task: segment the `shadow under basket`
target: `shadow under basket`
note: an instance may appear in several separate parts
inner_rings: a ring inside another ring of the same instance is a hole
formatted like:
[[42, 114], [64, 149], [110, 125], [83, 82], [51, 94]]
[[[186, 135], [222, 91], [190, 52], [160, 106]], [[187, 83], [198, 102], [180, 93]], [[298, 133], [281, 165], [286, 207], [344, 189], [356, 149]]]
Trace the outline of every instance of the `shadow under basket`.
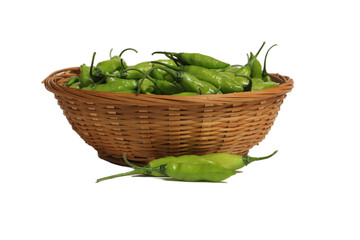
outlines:
[[200, 155], [221, 152], [243, 155], [247, 154], [249, 150], [263, 140], [269, 131], [275, 120], [286, 95], [293, 87], [294, 82], [291, 78], [277, 74], [270, 74], [273, 81], [281, 83], [277, 86], [269, 89], [247, 92], [224, 94], [185, 96], [155, 95], [88, 91], [61, 86], [72, 76], [81, 74], [78, 67], [59, 70], [49, 75], [43, 82], [47, 90], [53, 93], [65, 115], [72, 127], [85, 142], [97, 150], [100, 158], [119, 165], [125, 165], [122, 156], [124, 152], [129, 160], [139, 165], [143, 165], [156, 158], [189, 154]]

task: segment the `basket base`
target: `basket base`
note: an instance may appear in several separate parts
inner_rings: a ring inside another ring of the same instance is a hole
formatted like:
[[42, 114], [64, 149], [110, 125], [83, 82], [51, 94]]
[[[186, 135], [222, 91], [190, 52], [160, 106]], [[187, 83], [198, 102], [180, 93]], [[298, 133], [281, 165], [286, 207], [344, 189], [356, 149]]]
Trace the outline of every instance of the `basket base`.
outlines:
[[[107, 155], [103, 153], [98, 152], [98, 154], [99, 158], [100, 158], [111, 163], [122, 166], [126, 166], [129, 167], [129, 165], [121, 158], [115, 158], [111, 156]], [[128, 161], [138, 166], [144, 166], [148, 163], [147, 162], [139, 161], [134, 161], [130, 160]]]

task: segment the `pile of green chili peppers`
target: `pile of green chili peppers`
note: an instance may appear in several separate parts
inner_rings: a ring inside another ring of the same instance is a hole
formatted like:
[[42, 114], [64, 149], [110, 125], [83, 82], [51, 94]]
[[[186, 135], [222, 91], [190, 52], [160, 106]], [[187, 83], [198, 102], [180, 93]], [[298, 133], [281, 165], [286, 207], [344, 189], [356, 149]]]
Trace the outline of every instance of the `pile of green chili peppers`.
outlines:
[[153, 160], [143, 167], [136, 166], [128, 161], [124, 152], [123, 159], [129, 166], [134, 168], [134, 170], [124, 173], [113, 175], [98, 179], [97, 182], [130, 175], [146, 175], [158, 177], [169, 177], [175, 180], [193, 182], [201, 181], [212, 182], [220, 182], [234, 175], [239, 172], [238, 169], [242, 168], [252, 162], [267, 159], [278, 153], [276, 151], [269, 155], [262, 157], [257, 157], [243, 156], [226, 153], [218, 153], [202, 155], [183, 155], [176, 157], [170, 156]]
[[164, 54], [168, 59], [142, 62], [132, 66], [128, 66], [122, 57], [123, 53], [129, 50], [137, 52], [135, 49], [131, 48], [124, 49], [119, 55], [112, 56], [112, 50], [111, 49], [109, 59], [98, 63], [94, 66], [95, 52], [93, 55], [90, 67], [83, 63], [80, 68], [80, 76], [73, 76], [63, 85], [73, 88], [95, 91], [126, 93], [187, 96], [192, 95], [223, 94], [248, 91], [253, 91], [265, 89], [277, 86], [279, 84], [274, 82], [268, 74], [266, 68], [266, 62], [269, 50], [277, 44], [271, 46], [267, 51], [264, 60], [263, 67], [257, 58], [265, 44], [265, 41], [255, 55], [251, 52], [247, 56], [247, 63], [244, 65], [232, 65], [209, 56], [198, 53], [180, 53], [161, 51], [157, 51], [152, 54]]

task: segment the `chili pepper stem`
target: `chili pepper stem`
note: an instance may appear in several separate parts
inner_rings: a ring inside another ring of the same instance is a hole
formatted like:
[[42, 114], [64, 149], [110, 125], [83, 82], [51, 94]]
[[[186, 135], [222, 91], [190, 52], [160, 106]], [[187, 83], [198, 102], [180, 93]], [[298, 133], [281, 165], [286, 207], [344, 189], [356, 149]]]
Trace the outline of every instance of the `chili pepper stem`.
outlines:
[[90, 67], [90, 77], [93, 78], [93, 76], [92, 72], [95, 58], [96, 52], [93, 53], [91, 64]]
[[98, 183], [102, 181], [111, 179], [119, 177], [132, 175], [139, 174], [144, 174], [144, 170], [140, 169], [135, 169], [135, 170], [123, 173], [113, 175], [105, 177], [98, 179], [97, 179], [96, 183]]
[[264, 59], [263, 70], [262, 76], [264, 77], [268, 75], [266, 68], [267, 57], [270, 50], [275, 46], [277, 46], [277, 44], [275, 44], [271, 46], [267, 51]]
[[156, 171], [160, 173], [165, 175], [165, 169], [166, 165], [161, 165], [157, 167], [140, 167], [129, 162], [126, 157], [126, 153], [124, 153], [123, 156], [123, 160], [131, 167], [135, 168], [137, 170], [142, 170], [143, 172], [143, 174], [149, 174], [149, 172], [154, 171]]
[[260, 48], [256, 54], [255, 53], [255, 57], [256, 59], [264, 46], [266, 42], [263, 42], [262, 46]]
[[129, 50], [131, 50], [137, 53], [138, 53], [138, 51], [132, 48], [127, 48], [123, 50], [119, 55], [119, 57], [121, 57], [123, 53]]
[[179, 71], [183, 69], [180, 67], [172, 66], [168, 64], [157, 61], [151, 61], [151, 63], [156, 64], [162, 65], [176, 71]]
[[[142, 71], [138, 70], [140, 72], [144, 74], [144, 75], [139, 81], [138, 86], [137, 93], [135, 94], [139, 95], [140, 93], [141, 87], [144, 81], [150, 74], [154, 69], [158, 69], [159, 68], [155, 66], [151, 68], [150, 68], [145, 74]], [[137, 70], [138, 69], [131, 69], [133, 70]], [[131, 70], [130, 68], [129, 70]]]
[[275, 155], [275, 154], [279, 151], [277, 150], [275, 151], [271, 154], [267, 156], [261, 157], [257, 157], [245, 156], [244, 159], [245, 165], [247, 165], [252, 162], [255, 161], [257, 161], [267, 159]]

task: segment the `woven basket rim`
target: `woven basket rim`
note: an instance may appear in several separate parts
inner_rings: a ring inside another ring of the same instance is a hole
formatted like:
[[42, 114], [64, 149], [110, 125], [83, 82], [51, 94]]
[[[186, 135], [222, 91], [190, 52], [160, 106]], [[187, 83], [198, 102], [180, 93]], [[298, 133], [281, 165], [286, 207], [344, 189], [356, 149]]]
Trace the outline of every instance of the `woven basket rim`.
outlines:
[[280, 83], [279, 85], [268, 89], [254, 91], [252, 92], [245, 92], [222, 94], [201, 95], [185, 96], [163, 95], [155, 95], [128, 93], [118, 93], [108, 92], [90, 91], [66, 87], [59, 84], [59, 82], [66, 82], [69, 77], [75, 75], [79, 75], [80, 71], [80, 67], [71, 67], [55, 71], [41, 82], [44, 83], [47, 90], [55, 94], [67, 97], [71, 99], [77, 99], [90, 102], [99, 102], [115, 104], [130, 105], [162, 105], [166, 106], [171, 105], [192, 105], [215, 104], [224, 104], [245, 102], [261, 100], [285, 94], [292, 90], [294, 83], [292, 78], [278, 74], [269, 74], [273, 81]]

